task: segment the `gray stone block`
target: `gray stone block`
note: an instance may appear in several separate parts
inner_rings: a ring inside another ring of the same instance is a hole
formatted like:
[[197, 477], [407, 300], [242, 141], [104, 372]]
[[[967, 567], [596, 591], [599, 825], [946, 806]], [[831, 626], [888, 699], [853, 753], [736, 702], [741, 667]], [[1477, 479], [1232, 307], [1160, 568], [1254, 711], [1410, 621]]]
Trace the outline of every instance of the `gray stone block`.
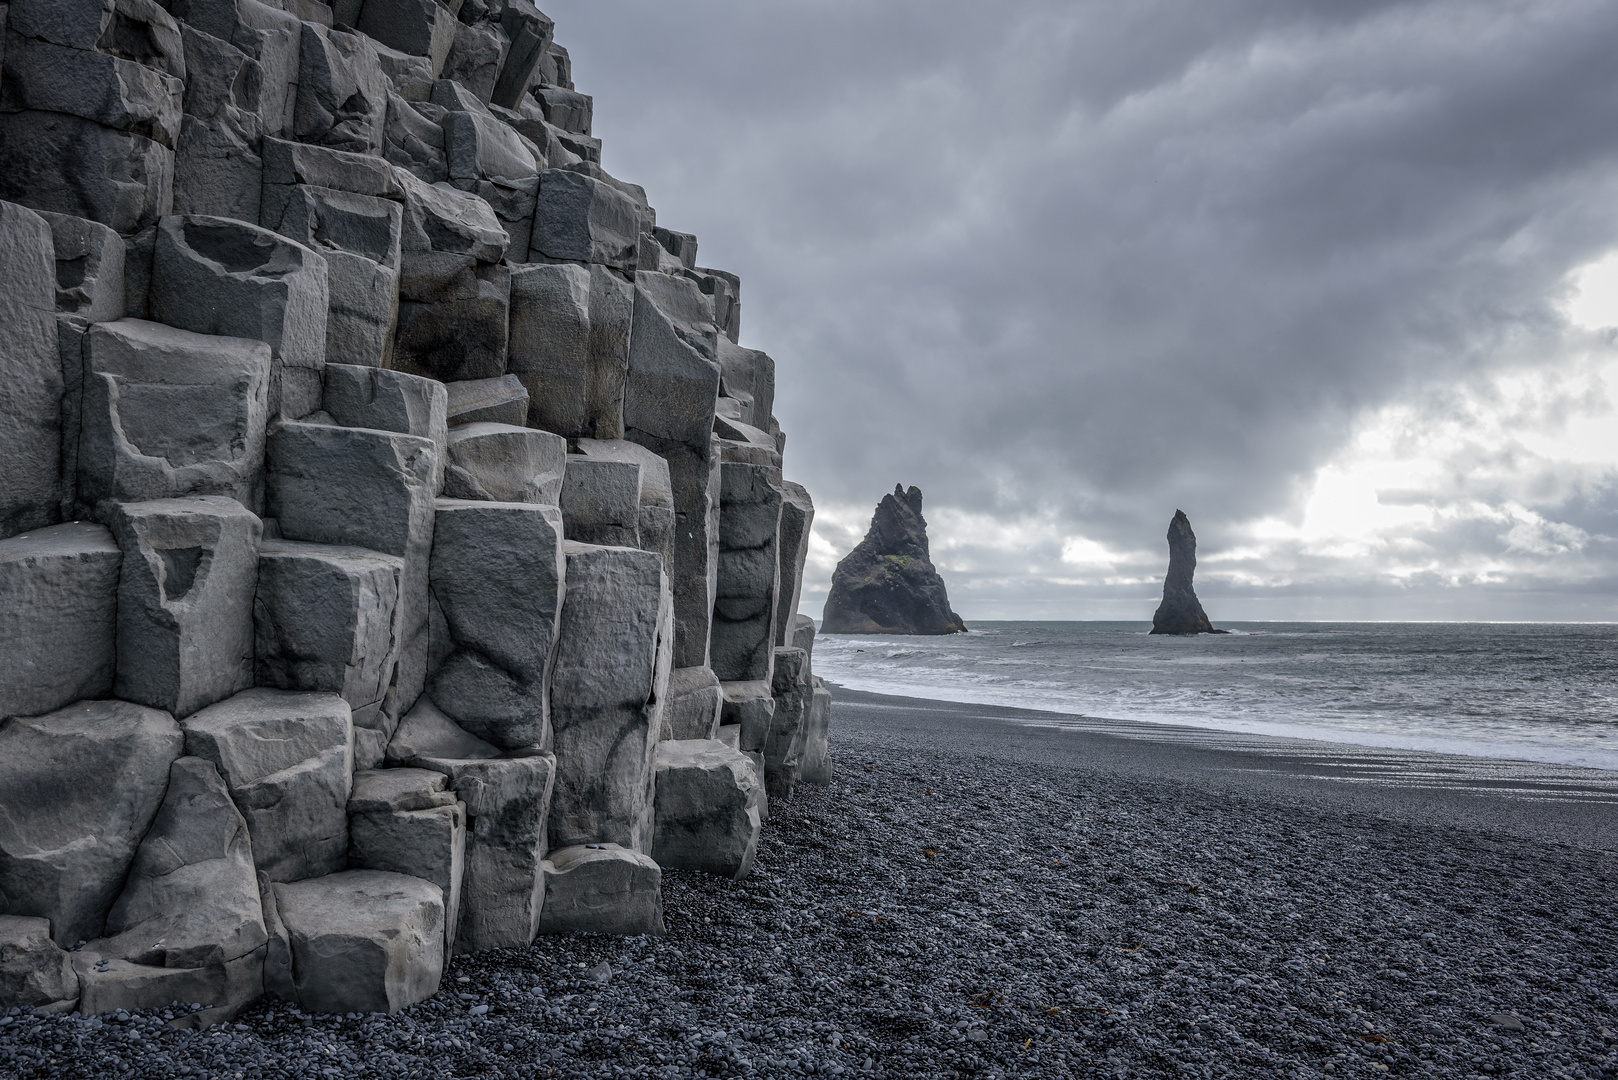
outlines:
[[187, 69], [183, 118], [175, 158], [174, 203], [176, 213], [217, 215], [257, 221], [264, 165], [259, 150], [263, 130], [264, 70], [258, 62], [237, 46], [185, 23], [182, 28]]
[[447, 432], [447, 392], [443, 384], [433, 379], [365, 366], [330, 364], [325, 367], [322, 407], [339, 425], [396, 432], [430, 439], [438, 450], [435, 489], [441, 486], [442, 461], [446, 450]]
[[720, 547], [718, 581], [710, 647], [714, 671], [722, 681], [768, 680], [771, 676], [780, 570], [778, 535], [782, 501], [779, 473], [768, 466], [727, 462], [722, 465], [723, 485], [720, 524]]
[[331, 29], [306, 21], [302, 25], [300, 40], [300, 70], [292, 130], [296, 140], [363, 154], [378, 154], [382, 149], [391, 83], [382, 69], [372, 40], [363, 34]]
[[411, 55], [428, 57], [434, 78], [441, 72], [455, 40], [457, 21], [455, 14], [461, 4], [446, 5], [435, 0], [367, 0], [360, 11], [357, 29], [389, 47]]
[[564, 489], [564, 470], [567, 464], [566, 439], [548, 432], [508, 424], [477, 422], [461, 424], [449, 431], [445, 496], [454, 498], [557, 506]]
[[404, 560], [367, 549], [266, 539], [260, 547], [258, 583], [254, 604], [255, 648], [255, 683], [276, 689], [336, 693], [351, 705], [356, 729], [356, 758], [364, 769], [381, 761], [389, 726], [380, 709], [397, 662], [394, 633]]
[[737, 400], [743, 406], [737, 419], [756, 428], [767, 429], [773, 414], [775, 374], [774, 360], [762, 351], [743, 348], [731, 342], [728, 337], [720, 336], [716, 341], [716, 358], [722, 369], [722, 394]]
[[125, 306], [124, 279], [125, 248], [122, 238], [107, 226], [81, 218], [44, 211], [41, 215], [50, 226], [54, 249], [57, 310], [95, 323], [122, 319]]
[[291, 881], [333, 873], [345, 865], [348, 840], [346, 807], [353, 768], [353, 730], [349, 705], [334, 694], [288, 692], [257, 687], [204, 710], [184, 721], [186, 752], [214, 763], [248, 825], [255, 866], [273, 881]]
[[[590, 135], [593, 117], [593, 97], [572, 90], [553, 86], [534, 87], [532, 94], [542, 110], [545, 121], [566, 132], [584, 135]], [[670, 234], [676, 236], [684, 236], [689, 234]]]
[[151, 0], [97, 0], [68, 4], [55, 0], [12, 0], [9, 27], [19, 34], [79, 50], [104, 50], [153, 66], [180, 79], [186, 75], [177, 26], [171, 16]]
[[367, 548], [403, 559], [395, 637], [398, 658], [387, 715], [395, 718], [409, 709], [421, 691], [426, 676], [428, 559], [432, 548], [434, 487], [438, 453], [431, 440], [389, 431], [286, 422], [270, 436], [267, 457], [267, 506], [287, 539]]
[[605, 459], [569, 454], [560, 502], [567, 539], [597, 545], [641, 547], [638, 528], [641, 499], [641, 466], [637, 462]]
[[0, 915], [0, 1006], [32, 1006], [36, 1012], [64, 1012], [72, 1010], [79, 996], [78, 980], [68, 953], [51, 941], [49, 919], [6, 915]]
[[[271, 413], [295, 417], [319, 407], [319, 371], [325, 363], [328, 290], [326, 262], [319, 253], [264, 228], [225, 218], [192, 215], [166, 218], [158, 229], [150, 303], [154, 320], [199, 333], [254, 338], [270, 345], [276, 366], [271, 391]], [[290, 388], [312, 379], [312, 402], [293, 397]], [[301, 380], [296, 370], [312, 373]]]
[[130, 867], [128, 880], [106, 919], [107, 938], [92, 945], [97, 954], [165, 968], [193, 968], [218, 965], [262, 950], [268, 941], [247, 828], [215, 766], [199, 757], [181, 757], [171, 765], [163, 802]]
[[671, 667], [672, 609], [667, 580], [656, 555], [625, 548], [593, 546], [567, 542], [566, 594], [551, 685], [551, 704], [558, 772], [550, 825], [553, 847], [587, 843], [616, 843], [645, 852], [651, 845], [652, 758], [661, 730], [661, 714]]
[[[305, 184], [274, 184], [266, 187], [274, 193], [263, 202], [262, 217], [263, 225], [317, 252], [347, 252], [396, 270], [399, 266], [403, 220], [402, 204], [391, 198]], [[370, 177], [358, 176], [353, 181], [362, 183]]]
[[627, 936], [647, 934], [660, 936], [665, 933], [661, 897], [661, 871], [656, 862], [646, 854], [611, 843], [572, 846], [552, 853], [546, 864], [544, 912], [539, 927], [540, 933], [557, 934], [589, 932]]
[[602, 264], [621, 270], [633, 269], [644, 215], [641, 207], [615, 187], [589, 176], [567, 170], [551, 169], [540, 173], [540, 184], [529, 261], [536, 262], [555, 260]]
[[509, 356], [508, 368], [528, 389], [530, 402], [529, 424], [570, 437], [593, 432], [589, 409], [591, 401], [590, 331], [591, 272], [585, 265], [565, 264], [522, 265], [513, 269], [511, 283]]
[[360, 256], [338, 251], [326, 252], [329, 276], [329, 302], [326, 345], [328, 363], [343, 363], [381, 367], [392, 361], [394, 331], [398, 314], [398, 271]]
[[195, 497], [108, 504], [109, 526], [122, 551], [118, 596], [116, 695], [184, 717], [251, 685], [253, 648], [252, 605], [262, 527], [259, 519], [232, 499], [220, 496]]
[[535, 147], [528, 143], [511, 127], [499, 120], [467, 90], [448, 80], [441, 80], [434, 86], [433, 103], [447, 110], [441, 122], [447, 164], [451, 180], [458, 182], [482, 179], [497, 181], [510, 186], [525, 185], [539, 176]]
[[278, 137], [290, 131], [296, 102], [300, 71], [302, 29], [299, 17], [274, 5], [252, 0], [171, 0], [170, 6], [179, 17], [196, 29], [234, 46], [257, 62], [260, 68], [259, 112], [263, 134]]
[[481, 102], [487, 104], [491, 97], [510, 42], [487, 21], [474, 24], [457, 23], [455, 40], [446, 58], [442, 73], [443, 78], [456, 81]]
[[740, 730], [738, 748], [745, 752], [762, 752], [768, 740], [776, 705], [771, 683], [766, 681], [721, 682], [723, 698], [721, 717], [722, 727], [737, 726]]
[[447, 639], [440, 649], [435, 628], [434, 654], [447, 656], [430, 680], [428, 692], [434, 703], [466, 730], [502, 749], [549, 748], [551, 742], [548, 691], [563, 602], [564, 563], [561, 513], [552, 506], [440, 499], [437, 508], [431, 566], [432, 595]]
[[547, 820], [555, 774], [556, 760], [550, 753], [488, 760], [421, 759], [417, 765], [448, 775], [453, 790], [465, 803], [470, 823], [461, 896], [461, 921], [455, 936], [457, 950], [465, 953], [490, 948], [522, 948], [532, 941], [538, 928], [546, 890], [543, 862], [546, 851]]
[[810, 678], [807, 654], [797, 648], [783, 647], [774, 650], [772, 691], [776, 703], [764, 748], [764, 778], [771, 800], [790, 798], [799, 779], [806, 746], [807, 728], [812, 701], [813, 686]]
[[652, 857], [660, 867], [697, 871], [740, 880], [750, 872], [759, 839], [762, 783], [748, 757], [714, 739], [667, 741], [658, 744], [655, 763], [656, 819]]
[[532, 81], [542, 57], [553, 40], [554, 24], [528, 0], [508, 0], [500, 14], [500, 26], [510, 41], [491, 98], [496, 105], [515, 109]]
[[516, 377], [506, 376], [453, 381], [447, 384], [449, 398], [448, 415], [450, 427], [478, 423], [495, 423], [510, 426], [522, 426], [529, 408], [528, 391]]
[[[173, 195], [174, 151], [137, 133], [116, 130], [76, 116], [38, 110], [0, 114], [0, 196], [29, 206], [97, 221], [128, 237], [171, 212]], [[61, 176], [75, 176], [74, 184], [62, 184]]]
[[184, 82], [159, 70], [112, 55], [62, 46], [7, 31], [5, 80], [0, 86], [0, 111], [17, 112], [32, 110], [75, 116], [107, 128], [139, 135], [172, 150], [179, 136]]
[[445, 715], [425, 696], [401, 721], [387, 748], [386, 761], [390, 766], [408, 765], [428, 759], [450, 760], [457, 761], [501, 758], [502, 754], [499, 749], [466, 731]]
[[350, 870], [311, 880], [274, 886], [277, 910], [289, 936], [293, 983], [299, 1008], [315, 1013], [391, 1013], [431, 997], [438, 989], [444, 963], [444, 901], [439, 886], [413, 876], [376, 870]]
[[45, 714], [81, 699], [103, 698], [111, 694], [115, 662], [116, 608], [121, 553], [105, 527], [89, 523], [72, 523], [44, 528], [0, 541], [0, 716]]
[[832, 769], [829, 751], [829, 728], [832, 698], [823, 681], [817, 677], [812, 679], [813, 686], [809, 712], [804, 728], [804, 747], [800, 761], [799, 778], [801, 782], [821, 786], [829, 785], [832, 778]]
[[429, 770], [406, 768], [356, 772], [349, 804], [350, 822], [349, 868], [390, 871], [420, 878], [438, 885], [445, 899], [445, 950], [452, 950], [458, 922], [467, 833], [465, 805], [447, 789], [447, 777]]
[[383, 155], [387, 162], [428, 185], [446, 181], [449, 177], [443, 130], [438, 123], [446, 110], [425, 101], [434, 83], [429, 76], [418, 99], [409, 99], [398, 93], [390, 94]]
[[56, 317], [54, 246], [51, 226], [40, 215], [15, 204], [0, 202], [0, 536], [9, 536], [56, 522], [61, 493], [58, 480], [61, 452], [61, 402], [64, 386]]
[[[264, 182], [267, 187], [289, 188], [300, 185], [399, 200], [403, 194], [393, 169], [375, 156], [268, 137], [263, 142]], [[267, 198], [266, 202], [273, 206], [283, 195]]]
[[231, 1018], [240, 1009], [263, 995], [265, 949], [224, 963], [188, 968], [168, 968], [134, 963], [119, 958], [105, 957], [88, 946], [71, 955], [80, 984], [79, 1013], [88, 1017], [117, 1011], [158, 1010], [176, 1002], [201, 1003], [208, 1008], [198, 1015], [218, 1022]]
[[790, 633], [783, 644], [804, 650], [810, 656], [812, 666], [813, 645], [816, 635], [816, 629], [814, 621], [808, 615], [796, 614], [792, 616]]
[[[405, 252], [402, 262], [399, 314], [393, 362], [398, 369], [450, 382], [499, 378], [504, 373], [509, 329], [510, 269], [504, 265], [476, 261], [472, 256], [438, 252]], [[515, 422], [521, 423], [526, 415], [526, 404]]]
[[[814, 506], [808, 491], [799, 484], [787, 481], [782, 484], [782, 502], [778, 541], [779, 565], [779, 581], [773, 642], [777, 646], [805, 647], [790, 638], [798, 633], [798, 608], [801, 601], [802, 579], [808, 551], [814, 514]], [[812, 642], [814, 627], [810, 620], [809, 637]]]
[[671, 582], [675, 581], [674, 545], [675, 515], [669, 465], [666, 460], [647, 448], [631, 441], [579, 438], [574, 441], [579, 456], [592, 460], [638, 464], [640, 471], [640, 501], [636, 525], [637, 546], [642, 550], [658, 553]]
[[512, 252], [525, 252], [529, 250], [534, 213], [537, 203], [538, 175], [515, 181], [498, 180], [456, 181], [466, 187], [489, 205], [511, 240], [508, 250]]
[[168, 781], [170, 765], [183, 751], [183, 735], [169, 714], [122, 701], [82, 701], [49, 715], [30, 719], [13, 718], [0, 728], [0, 785], [7, 807], [28, 808], [28, 812], [0, 814], [0, 913], [49, 919], [54, 940], [64, 946], [99, 937], [140, 843], [159, 810]]
[[82, 401], [76, 463], [77, 500], [91, 508], [104, 500], [134, 501], [200, 495], [227, 496], [251, 508], [262, 505], [262, 466], [272, 365], [271, 350], [260, 341], [195, 333], [141, 320], [128, 319], [91, 326], [82, 341]]
[[698, 740], [715, 738], [721, 722], [721, 711], [724, 698], [720, 683], [709, 667], [675, 668], [671, 673], [664, 711], [663, 740]]

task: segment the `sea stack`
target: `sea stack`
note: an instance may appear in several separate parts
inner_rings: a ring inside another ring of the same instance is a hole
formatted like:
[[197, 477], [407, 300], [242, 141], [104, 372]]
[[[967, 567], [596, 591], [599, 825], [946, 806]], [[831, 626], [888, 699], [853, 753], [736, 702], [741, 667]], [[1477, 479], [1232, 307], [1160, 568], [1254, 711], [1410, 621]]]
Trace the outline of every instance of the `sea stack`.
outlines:
[[864, 634], [941, 635], [967, 631], [964, 622], [950, 607], [944, 582], [931, 562], [920, 488], [898, 486], [878, 504], [865, 539], [837, 565], [824, 611], [821, 633]]
[[1171, 555], [1164, 585], [1163, 599], [1153, 618], [1152, 634], [1168, 634], [1183, 635], [1203, 633], [1224, 633], [1213, 628], [1194, 592], [1193, 579], [1196, 563], [1196, 537], [1184, 512], [1177, 509], [1168, 529], [1167, 538]]

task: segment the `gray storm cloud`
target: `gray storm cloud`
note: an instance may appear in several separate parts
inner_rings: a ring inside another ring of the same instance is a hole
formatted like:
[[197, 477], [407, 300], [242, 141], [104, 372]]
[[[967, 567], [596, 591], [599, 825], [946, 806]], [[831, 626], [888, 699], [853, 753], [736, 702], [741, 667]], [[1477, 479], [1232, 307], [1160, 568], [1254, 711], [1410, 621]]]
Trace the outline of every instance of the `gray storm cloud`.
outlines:
[[[1045, 523], [1052, 532], [1017, 554], [1060, 563], [1061, 536], [1074, 532], [1153, 561], [1171, 511], [1184, 506], [1205, 539], [1261, 518], [1297, 519], [1310, 476], [1344, 446], [1360, 419], [1389, 404], [1417, 403], [1433, 417], [1458, 415], [1445, 396], [1507, 370], [1574, 368], [1592, 347], [1559, 313], [1569, 272], [1618, 245], [1618, 67], [1610, 63], [1618, 12], [1612, 3], [1004, 3], [736, 3], [569, 0], [544, 5], [590, 83], [607, 168], [646, 185], [665, 225], [699, 234], [703, 261], [743, 275], [743, 340], [776, 356], [790, 471], [825, 505], [869, 506], [897, 480], [922, 486], [931, 509]], [[1548, 547], [1519, 584], [1530, 590], [1567, 578], [1610, 581], [1616, 495], [1609, 471], [1507, 493], [1537, 462], [1513, 472], [1492, 458], [1511, 446], [1456, 447], [1451, 490], [1417, 497], [1513, 500], [1584, 535], [1578, 559], [1558, 565]], [[1298, 549], [1282, 593], [1316, 580], [1325, 593], [1354, 592], [1366, 568]], [[1009, 580], [1005, 544], [963, 538], [959, 571], [987, 582]], [[1505, 525], [1486, 537], [1458, 524], [1422, 534], [1431, 552], [1511, 549]]]

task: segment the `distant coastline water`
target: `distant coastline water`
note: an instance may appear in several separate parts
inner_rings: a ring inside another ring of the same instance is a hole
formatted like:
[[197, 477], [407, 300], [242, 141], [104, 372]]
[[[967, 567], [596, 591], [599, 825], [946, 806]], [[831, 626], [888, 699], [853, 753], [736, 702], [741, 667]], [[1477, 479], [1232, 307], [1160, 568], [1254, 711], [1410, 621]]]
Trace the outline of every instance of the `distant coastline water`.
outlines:
[[815, 642], [816, 673], [835, 683], [870, 692], [1384, 747], [1535, 761], [1618, 770], [1618, 624], [1340, 623], [1217, 623], [1230, 635], [1185, 637], [1148, 636], [1149, 622], [972, 622], [970, 634], [941, 637], [821, 636]]

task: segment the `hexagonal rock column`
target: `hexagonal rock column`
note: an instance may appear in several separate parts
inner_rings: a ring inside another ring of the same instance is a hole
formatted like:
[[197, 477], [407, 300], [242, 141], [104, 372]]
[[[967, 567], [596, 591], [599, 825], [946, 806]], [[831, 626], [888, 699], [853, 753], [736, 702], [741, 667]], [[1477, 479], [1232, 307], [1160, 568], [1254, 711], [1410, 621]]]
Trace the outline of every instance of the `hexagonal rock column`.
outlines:
[[779, 471], [768, 466], [726, 461], [722, 466], [723, 486], [720, 523], [720, 552], [711, 646], [712, 667], [721, 681], [770, 680], [779, 584], [778, 534], [782, 503]]
[[567, 541], [567, 586], [552, 682], [552, 717], [559, 774], [549, 824], [554, 848], [583, 843], [618, 843], [642, 852], [651, 849], [652, 764], [670, 668], [672, 614], [668, 585], [656, 555], [625, 548], [591, 546]]
[[798, 484], [786, 480], [782, 485], [782, 504], [779, 534], [779, 590], [775, 616], [774, 646], [788, 646], [796, 644], [791, 640], [801, 598], [802, 581], [814, 513], [813, 502], [807, 490]]
[[91, 508], [103, 500], [144, 500], [201, 495], [228, 496], [251, 508], [263, 505], [263, 461], [271, 371], [271, 350], [260, 341], [200, 334], [141, 320], [131, 319], [93, 325], [82, 340], [83, 392], [77, 460], [77, 499]]
[[660, 867], [693, 870], [738, 879], [748, 875], [758, 844], [762, 783], [751, 760], [717, 740], [702, 739], [659, 742], [655, 762], [655, 830], [652, 857]]
[[764, 748], [765, 778], [770, 799], [774, 800], [791, 797], [801, 771], [813, 688], [810, 678], [807, 655], [803, 650], [788, 647], [775, 649], [775, 665], [772, 685], [775, 707]]
[[40, 718], [13, 718], [0, 728], [0, 865], [0, 913], [49, 918], [55, 941], [66, 946], [99, 937], [140, 843], [162, 804], [172, 762], [183, 752], [183, 733], [167, 713], [122, 701], [80, 702]]
[[556, 758], [549, 753], [529, 756], [471, 760], [417, 757], [414, 765], [446, 774], [454, 793], [465, 802], [470, 824], [461, 897], [461, 919], [455, 937], [457, 951], [470, 952], [488, 948], [524, 946], [531, 942], [539, 926], [545, 886], [543, 862], [547, 848], [547, 820], [556, 772]]
[[252, 685], [252, 608], [262, 527], [259, 519], [233, 500], [220, 495], [110, 504], [110, 527], [123, 552], [118, 595], [116, 692], [119, 697], [160, 708], [182, 717]]
[[209, 760], [217, 767], [249, 828], [255, 866], [273, 881], [290, 881], [331, 873], [345, 867], [348, 844], [347, 809], [353, 769], [353, 732], [348, 704], [335, 694], [295, 693], [260, 688], [246, 691], [185, 720], [186, 753]]
[[638, 525], [641, 493], [641, 465], [633, 462], [596, 459], [569, 453], [561, 493], [561, 506], [567, 538], [584, 543], [640, 548]]
[[52, 507], [59, 499], [58, 476], [60, 457], [60, 403], [64, 389], [56, 320], [54, 247], [51, 228], [40, 215], [11, 203], [0, 202], [0, 250], [7, 254], [0, 262], [0, 377], [7, 390], [0, 398], [0, 536], [9, 536], [58, 521]]
[[662, 310], [655, 294], [636, 281], [633, 326], [623, 412], [626, 437], [663, 457], [668, 463], [676, 519], [673, 586], [677, 636], [675, 662], [679, 667], [703, 667], [709, 663], [709, 636], [717, 584], [719, 536], [720, 460], [712, 432], [720, 378], [719, 366], [692, 346], [681, 333], [683, 327]]
[[385, 748], [387, 723], [380, 715], [384, 695], [393, 674], [394, 634], [403, 559], [360, 548], [267, 539], [260, 547], [258, 586], [254, 604], [256, 685], [279, 689], [336, 693], [349, 703], [354, 715], [357, 766], [370, 769], [380, 762]]
[[326, 356], [326, 327], [329, 292], [326, 262], [319, 253], [266, 229], [231, 219], [198, 215], [177, 215], [165, 218], [158, 228], [150, 297], [152, 315], [155, 321], [200, 333], [249, 338], [269, 344], [274, 360], [269, 404], [272, 415], [298, 418], [320, 408], [321, 372]]
[[549, 674], [558, 636], [564, 582], [561, 514], [552, 506], [439, 499], [431, 561], [431, 584], [434, 609], [433, 654], [445, 657], [432, 677], [427, 692], [435, 704], [467, 730], [502, 749], [549, 748], [551, 739], [548, 696]]
[[277, 914], [286, 932], [291, 958], [291, 979], [299, 1007], [311, 1012], [393, 1012], [430, 997], [438, 990], [444, 962], [444, 903], [440, 887], [425, 880], [387, 871], [351, 870], [305, 881], [273, 885]]
[[447, 789], [447, 777], [439, 772], [413, 768], [356, 771], [349, 803], [350, 841], [348, 860], [349, 868], [394, 871], [433, 882], [441, 889], [445, 902], [445, 946], [452, 951], [460, 913], [460, 897], [467, 837], [465, 804]]
[[284, 538], [365, 548], [404, 559], [394, 635], [397, 662], [383, 715], [391, 719], [380, 729], [384, 746], [398, 717], [413, 704], [424, 686], [428, 659], [428, 567], [433, 535], [433, 495], [439, 454], [430, 439], [387, 431], [292, 422], [280, 424], [267, 441], [267, 513], [278, 520]]
[[449, 397], [448, 420], [451, 427], [485, 422], [522, 427], [529, 412], [528, 391], [515, 376], [506, 375], [483, 378], [467, 378], [451, 381], [446, 384]]
[[832, 765], [829, 752], [829, 729], [832, 699], [822, 679], [813, 676], [813, 688], [809, 714], [805, 724], [804, 747], [800, 764], [799, 778], [801, 782], [821, 786], [829, 785], [832, 777]]
[[108, 696], [112, 689], [115, 659], [116, 609], [121, 553], [105, 527], [89, 523], [73, 523], [48, 527], [0, 541], [0, 716], [36, 715], [57, 709], [74, 701]]

